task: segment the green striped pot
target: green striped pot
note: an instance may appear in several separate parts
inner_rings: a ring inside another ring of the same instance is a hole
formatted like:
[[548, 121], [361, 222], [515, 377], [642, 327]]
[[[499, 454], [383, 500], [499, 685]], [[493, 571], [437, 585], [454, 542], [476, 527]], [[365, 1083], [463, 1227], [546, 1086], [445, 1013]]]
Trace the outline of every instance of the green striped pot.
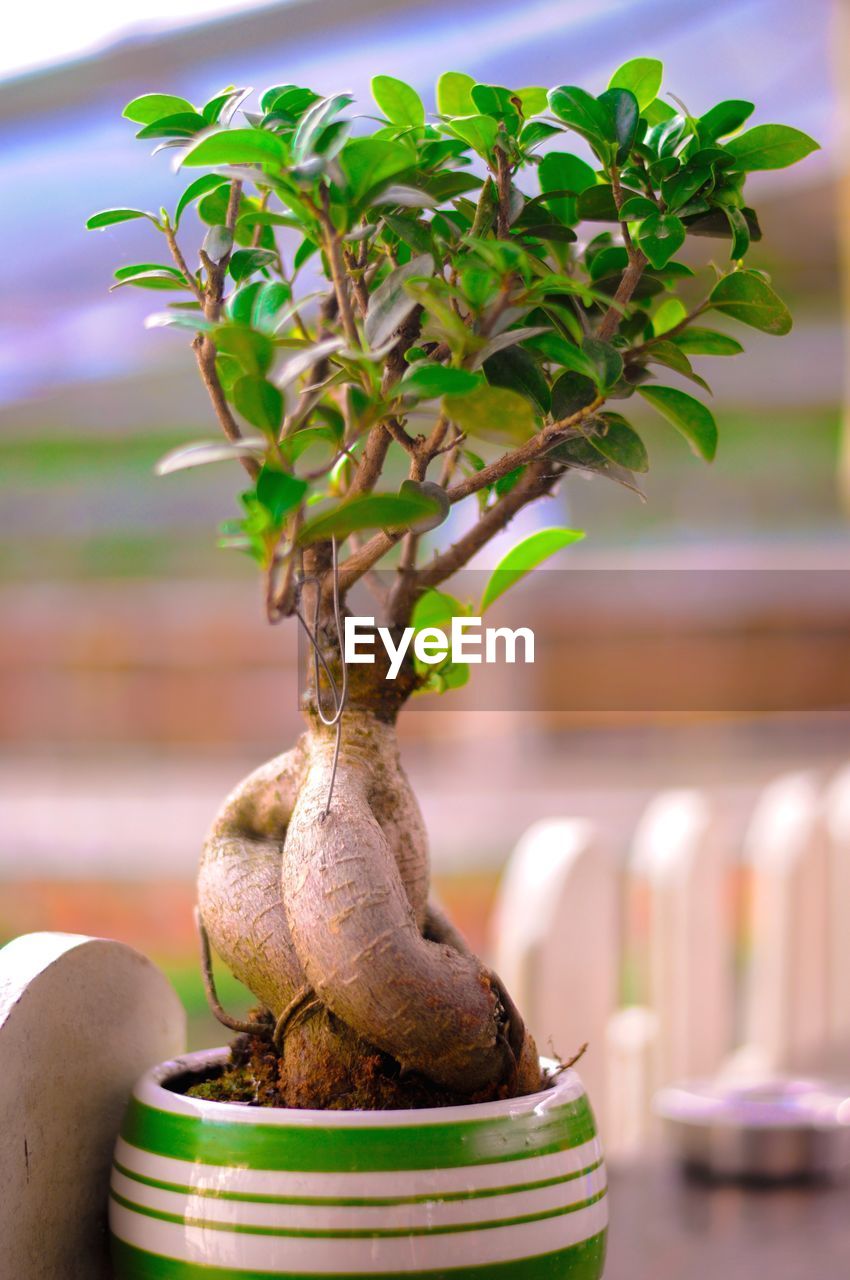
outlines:
[[577, 1073], [568, 1070], [545, 1092], [504, 1102], [417, 1111], [337, 1112], [260, 1108], [192, 1099], [168, 1089], [168, 1081], [224, 1061], [226, 1050], [189, 1055], [151, 1070], [136, 1085], [114, 1154], [110, 1214], [116, 1280], [256, 1280], [263, 1278], [364, 1277], [476, 1280], [595, 1280], [602, 1275], [607, 1217], [606, 1175], [592, 1112]]

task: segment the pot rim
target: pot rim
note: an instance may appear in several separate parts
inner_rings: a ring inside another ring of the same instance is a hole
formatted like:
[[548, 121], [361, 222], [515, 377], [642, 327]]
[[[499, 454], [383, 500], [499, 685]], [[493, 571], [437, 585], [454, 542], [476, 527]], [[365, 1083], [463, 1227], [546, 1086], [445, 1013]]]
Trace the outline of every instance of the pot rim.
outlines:
[[198, 1119], [226, 1123], [263, 1124], [267, 1125], [371, 1128], [463, 1123], [478, 1120], [511, 1119], [536, 1113], [543, 1117], [551, 1110], [574, 1101], [586, 1094], [578, 1073], [570, 1067], [554, 1077], [558, 1064], [550, 1059], [540, 1057], [542, 1072], [553, 1081], [550, 1087], [533, 1094], [497, 1101], [419, 1109], [367, 1110], [332, 1110], [253, 1106], [246, 1103], [225, 1102], [189, 1097], [166, 1088], [166, 1082], [184, 1074], [196, 1073], [205, 1067], [222, 1065], [228, 1060], [230, 1049], [223, 1047], [192, 1052], [156, 1065], [144, 1073], [133, 1090], [134, 1097], [140, 1102], [157, 1110], [175, 1112]]

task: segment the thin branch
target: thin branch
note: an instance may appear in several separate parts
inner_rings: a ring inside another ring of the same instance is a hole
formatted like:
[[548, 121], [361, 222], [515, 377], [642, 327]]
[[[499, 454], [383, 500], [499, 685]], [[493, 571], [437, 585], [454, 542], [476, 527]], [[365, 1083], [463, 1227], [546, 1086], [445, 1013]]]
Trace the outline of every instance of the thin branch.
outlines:
[[[242, 432], [231, 411], [219, 379], [216, 367], [216, 347], [207, 335], [198, 334], [192, 344], [199, 370], [219, 422], [228, 440], [236, 442], [242, 439]], [[252, 457], [240, 457], [240, 461], [249, 476], [254, 480], [259, 475], [260, 467], [256, 459]]]
[[190, 271], [177, 241], [175, 231], [168, 222], [164, 229], [166, 238], [174, 263], [183, 276], [197, 301], [203, 305], [204, 301], [204, 293], [195, 277]]
[[369, 293], [363, 278], [363, 273], [354, 254], [349, 249], [343, 249], [343, 256], [344, 265], [348, 274], [361, 317], [365, 318], [368, 309]]
[[646, 348], [650, 348], [656, 343], [669, 340], [682, 332], [696, 319], [710, 309], [710, 301], [706, 299], [685, 316], [680, 322], [655, 337], [647, 339], [642, 343], [632, 347], [627, 351], [623, 353], [624, 359], [638, 355]]
[[461, 568], [499, 532], [503, 529], [522, 508], [547, 492], [558, 477], [547, 470], [541, 461], [531, 465], [526, 473], [513, 488], [483, 514], [474, 526], [454, 544], [417, 573], [417, 587], [426, 588], [438, 585]]
[[339, 586], [341, 594], [347, 591], [385, 555], [389, 550], [399, 542], [404, 535], [404, 529], [392, 532], [381, 531], [372, 536], [360, 549], [356, 551], [339, 567]]
[[[569, 432], [595, 413], [605, 400], [600, 394], [589, 404], [568, 417], [551, 425], [536, 435], [524, 445], [504, 455], [493, 463], [446, 490], [449, 501], [454, 503], [494, 483], [509, 472], [536, 460], [557, 444]], [[391, 532], [381, 531], [376, 534], [340, 566], [340, 591], [346, 591], [366, 572], [374, 566], [404, 535], [404, 530]], [[519, 484], [511, 493], [516, 494]]]
[[341, 322], [346, 339], [352, 347], [359, 347], [360, 343], [352, 309], [348, 286], [349, 282], [344, 263], [340, 238], [329, 212], [329, 198], [327, 189], [322, 189], [323, 205], [318, 212], [325, 234], [325, 247], [338, 304]]
[[491, 180], [488, 174], [480, 190], [475, 213], [469, 234], [476, 238], [481, 236], [489, 229], [493, 213], [493, 202], [491, 192]]
[[392, 415], [382, 420], [384, 427], [393, 439], [403, 447], [406, 451], [412, 455], [416, 455], [418, 451], [417, 441], [413, 439], [405, 429], [397, 417]]
[[[619, 328], [625, 309], [631, 299], [648, 261], [642, 250], [635, 245], [626, 222], [621, 222], [620, 226], [628, 257], [628, 263], [621, 277], [617, 290], [597, 332], [597, 337], [603, 341], [610, 341]], [[617, 168], [612, 166], [611, 173], [613, 197], [618, 210], [622, 207], [624, 199]]]
[[388, 599], [388, 619], [390, 625], [405, 625], [410, 615], [418, 593], [416, 563], [421, 535], [410, 530], [405, 535], [402, 545], [401, 556], [397, 572], [397, 578]]
[[497, 237], [501, 239], [507, 239], [510, 231], [510, 197], [512, 174], [512, 170], [506, 155], [502, 149], [498, 147], [496, 155], [497, 159], [497, 207], [496, 230]]
[[[210, 335], [198, 333], [192, 343], [201, 377], [206, 387], [215, 413], [227, 439], [235, 443], [242, 439], [242, 433], [224, 394], [216, 367], [216, 347]], [[202, 306], [206, 320], [215, 323], [219, 317], [229, 253], [216, 265], [201, 251], [207, 274], [206, 287], [202, 292], [191, 274], [177, 243], [175, 234], [170, 227], [166, 227], [166, 236], [172, 256], [178, 268], [186, 277]], [[235, 226], [241, 195], [241, 183], [235, 181], [231, 186], [226, 215], [226, 225], [231, 232]], [[240, 462], [250, 478], [256, 479], [261, 468], [254, 457], [241, 457]]]
[[[349, 495], [354, 496], [371, 491], [380, 477], [393, 435], [392, 429], [385, 420], [380, 420], [371, 427], [365, 443], [359, 466], [349, 490]], [[419, 334], [421, 326], [422, 307], [418, 305], [400, 327], [395, 345], [387, 356], [382, 383], [382, 394], [386, 397], [392, 386], [403, 376], [407, 367], [403, 354]]]
[[567, 417], [546, 427], [523, 445], [505, 454], [500, 458], [448, 489], [449, 500], [454, 503], [494, 483], [516, 469], [536, 460], [558, 443], [561, 438], [588, 418], [593, 416], [604, 402], [603, 395], [598, 395], [590, 403]]

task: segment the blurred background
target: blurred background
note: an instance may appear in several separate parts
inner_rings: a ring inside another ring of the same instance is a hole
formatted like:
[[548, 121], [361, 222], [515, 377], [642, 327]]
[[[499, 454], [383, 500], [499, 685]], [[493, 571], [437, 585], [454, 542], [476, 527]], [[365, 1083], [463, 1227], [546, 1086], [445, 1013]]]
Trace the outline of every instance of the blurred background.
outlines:
[[[652, 460], [645, 506], [625, 490], [575, 478], [537, 522], [566, 519], [589, 533], [552, 574], [542, 572], [519, 588], [515, 607], [544, 640], [533, 679], [514, 697], [469, 690], [408, 709], [403, 727], [405, 759], [430, 831], [438, 891], [478, 949], [491, 952], [508, 946], [493, 913], [501, 872], [528, 824], [545, 817], [589, 820], [619, 873], [614, 1005], [652, 1003], [648, 906], [628, 888], [642, 816], [659, 789], [694, 788], [722, 818], [729, 963], [742, 975], [752, 963], [753, 819], [774, 776], [806, 768], [827, 782], [850, 752], [850, 664], [848, 658], [850, 535], [843, 443], [848, 169], [842, 138], [850, 74], [844, 6], [836, 0], [716, 0], [711, 6], [670, 0], [435, 1], [291, 0], [281, 3], [127, 0], [119, 6], [93, 3], [14, 21], [0, 52], [0, 220], [5, 284], [0, 305], [0, 612], [0, 941], [42, 927], [109, 935], [139, 946], [168, 970], [190, 1010], [193, 1046], [220, 1043], [223, 1032], [204, 1010], [191, 919], [194, 865], [206, 827], [222, 796], [247, 770], [291, 745], [298, 731], [295, 634], [265, 626], [253, 564], [216, 547], [216, 524], [234, 513], [239, 477], [222, 466], [156, 480], [151, 467], [170, 446], [216, 434], [190, 354], [179, 336], [142, 327], [157, 298], [141, 291], [107, 292], [115, 266], [147, 259], [154, 231], [139, 222], [87, 234], [85, 217], [104, 206], [171, 204], [178, 184], [165, 153], [150, 160], [120, 110], [135, 95], [156, 89], [202, 100], [226, 84], [304, 83], [323, 93], [346, 87], [366, 103], [370, 76], [387, 71], [412, 82], [430, 104], [437, 73], [451, 67], [493, 83], [581, 83], [599, 93], [615, 66], [640, 53], [664, 58], [666, 86], [698, 113], [725, 96], [757, 102], [756, 122], [787, 121], [816, 136], [823, 148], [797, 169], [750, 178], [765, 237], [753, 256], [792, 307], [796, 327], [784, 340], [742, 332], [748, 354], [710, 368], [722, 444], [715, 465], [704, 468], [673, 433], [641, 419]], [[569, 1022], [557, 1047], [566, 1056], [583, 1036]], [[243, 995], [222, 974], [221, 997], [238, 1011]]]

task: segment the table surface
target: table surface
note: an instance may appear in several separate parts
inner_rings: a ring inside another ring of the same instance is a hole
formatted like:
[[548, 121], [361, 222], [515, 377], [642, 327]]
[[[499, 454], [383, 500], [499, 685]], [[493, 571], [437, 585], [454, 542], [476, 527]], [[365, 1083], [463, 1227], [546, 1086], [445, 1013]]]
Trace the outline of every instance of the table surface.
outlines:
[[793, 1183], [776, 1186], [710, 1182], [683, 1175], [672, 1162], [659, 1157], [656, 1161], [610, 1170], [610, 1203], [611, 1223], [605, 1280], [850, 1280], [850, 1183], [836, 1184]]

